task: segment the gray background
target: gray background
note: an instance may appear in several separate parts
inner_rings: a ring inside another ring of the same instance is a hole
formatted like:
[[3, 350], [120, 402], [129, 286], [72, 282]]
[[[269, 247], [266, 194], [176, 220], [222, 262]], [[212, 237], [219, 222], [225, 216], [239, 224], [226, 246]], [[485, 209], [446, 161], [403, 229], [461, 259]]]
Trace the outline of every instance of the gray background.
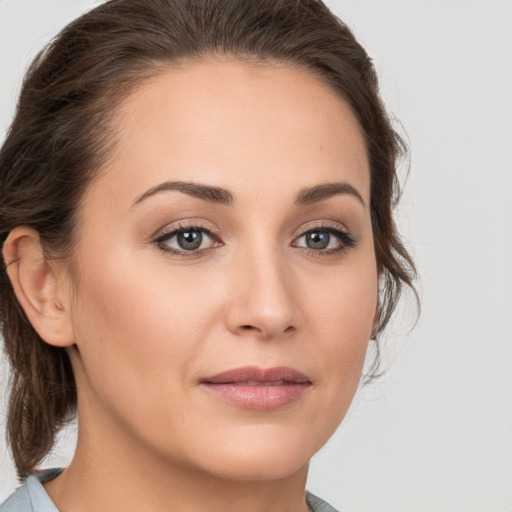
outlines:
[[[421, 276], [422, 316], [414, 332], [408, 333], [413, 317], [412, 300], [405, 301], [385, 341], [384, 363], [390, 370], [379, 382], [360, 391], [340, 430], [313, 460], [308, 488], [346, 512], [512, 512], [512, 171], [512, 2], [508, 0], [475, 1], [471, 0], [332, 0], [327, 2], [352, 28], [375, 61], [381, 77], [383, 94], [390, 110], [402, 121], [412, 149], [411, 170], [399, 215], [400, 225], [417, 260]], [[97, 2], [89, 0], [0, 0], [0, 140], [8, 127], [24, 69], [37, 50], [68, 21]], [[0, 415], [0, 503], [17, 483], [3, 438], [4, 419]], [[74, 428], [67, 429], [47, 465], [65, 465], [73, 450]], [[6, 388], [7, 368], [0, 365], [1, 390]], [[5, 409], [5, 393], [0, 393], [0, 412]]]

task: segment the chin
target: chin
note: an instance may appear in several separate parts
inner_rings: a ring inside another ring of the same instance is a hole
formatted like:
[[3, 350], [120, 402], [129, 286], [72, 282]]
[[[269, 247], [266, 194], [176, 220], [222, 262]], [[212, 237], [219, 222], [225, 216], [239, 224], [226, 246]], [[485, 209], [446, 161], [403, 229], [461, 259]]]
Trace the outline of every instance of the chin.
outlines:
[[213, 476], [226, 480], [244, 482], [252, 482], [275, 481], [285, 479], [302, 471], [307, 472], [307, 468], [309, 464], [309, 458], [301, 458], [288, 456], [284, 454], [276, 456], [270, 456], [266, 456], [252, 457], [248, 458], [236, 456], [225, 458], [225, 462], [217, 467], [211, 467], [208, 472]]
[[311, 433], [306, 432], [301, 436], [296, 436], [297, 433], [289, 432], [286, 437], [274, 431], [273, 437], [269, 431], [259, 436], [254, 435], [235, 436], [208, 448], [201, 459], [201, 466], [210, 474], [220, 478], [235, 481], [267, 481], [284, 479], [303, 470], [306, 474], [310, 459], [327, 440], [323, 435], [321, 442]]

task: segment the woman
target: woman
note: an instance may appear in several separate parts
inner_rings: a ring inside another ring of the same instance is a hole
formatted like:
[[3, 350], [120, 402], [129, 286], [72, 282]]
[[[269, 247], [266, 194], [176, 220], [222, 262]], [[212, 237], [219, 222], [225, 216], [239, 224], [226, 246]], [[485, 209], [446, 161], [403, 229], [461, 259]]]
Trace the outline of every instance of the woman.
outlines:
[[[327, 511], [333, 508], [305, 491], [308, 462], [333, 433], [345, 415], [359, 383], [369, 338], [376, 339], [390, 318], [403, 284], [411, 285], [414, 268], [393, 223], [392, 209], [398, 193], [395, 170], [402, 146], [383, 109], [372, 64], [349, 30], [319, 1], [273, 0], [110, 0], [73, 22], [37, 57], [26, 77], [15, 118], [0, 154], [1, 190], [1, 231], [5, 269], [1, 280], [3, 336], [13, 372], [7, 432], [20, 478], [28, 480], [2, 507], [2, 512], [33, 510]], [[57, 432], [77, 412], [79, 430], [75, 456], [67, 469], [34, 472], [52, 446]]]

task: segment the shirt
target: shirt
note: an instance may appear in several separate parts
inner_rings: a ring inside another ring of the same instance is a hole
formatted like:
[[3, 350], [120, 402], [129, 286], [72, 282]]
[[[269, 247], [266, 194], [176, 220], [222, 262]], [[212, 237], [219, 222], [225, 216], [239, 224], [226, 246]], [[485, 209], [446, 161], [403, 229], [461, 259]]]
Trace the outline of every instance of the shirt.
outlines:
[[[63, 469], [56, 468], [39, 472], [28, 477], [24, 485], [15, 491], [0, 507], [0, 512], [59, 512], [44, 489], [42, 483], [51, 480], [59, 475]], [[306, 491], [306, 500], [309, 507], [315, 512], [339, 512], [324, 501], [310, 493]]]

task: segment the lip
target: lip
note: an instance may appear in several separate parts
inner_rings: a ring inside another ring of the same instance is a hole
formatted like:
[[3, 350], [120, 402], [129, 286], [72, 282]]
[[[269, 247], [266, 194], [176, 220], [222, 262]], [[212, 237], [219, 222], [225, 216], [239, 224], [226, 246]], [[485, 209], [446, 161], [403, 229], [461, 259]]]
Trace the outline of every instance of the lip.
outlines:
[[247, 366], [226, 371], [204, 379], [200, 381], [201, 386], [216, 395], [240, 407], [248, 409], [265, 410], [277, 409], [293, 403], [300, 399], [312, 384], [308, 376], [294, 368], [283, 366], [266, 369], [254, 366]]

